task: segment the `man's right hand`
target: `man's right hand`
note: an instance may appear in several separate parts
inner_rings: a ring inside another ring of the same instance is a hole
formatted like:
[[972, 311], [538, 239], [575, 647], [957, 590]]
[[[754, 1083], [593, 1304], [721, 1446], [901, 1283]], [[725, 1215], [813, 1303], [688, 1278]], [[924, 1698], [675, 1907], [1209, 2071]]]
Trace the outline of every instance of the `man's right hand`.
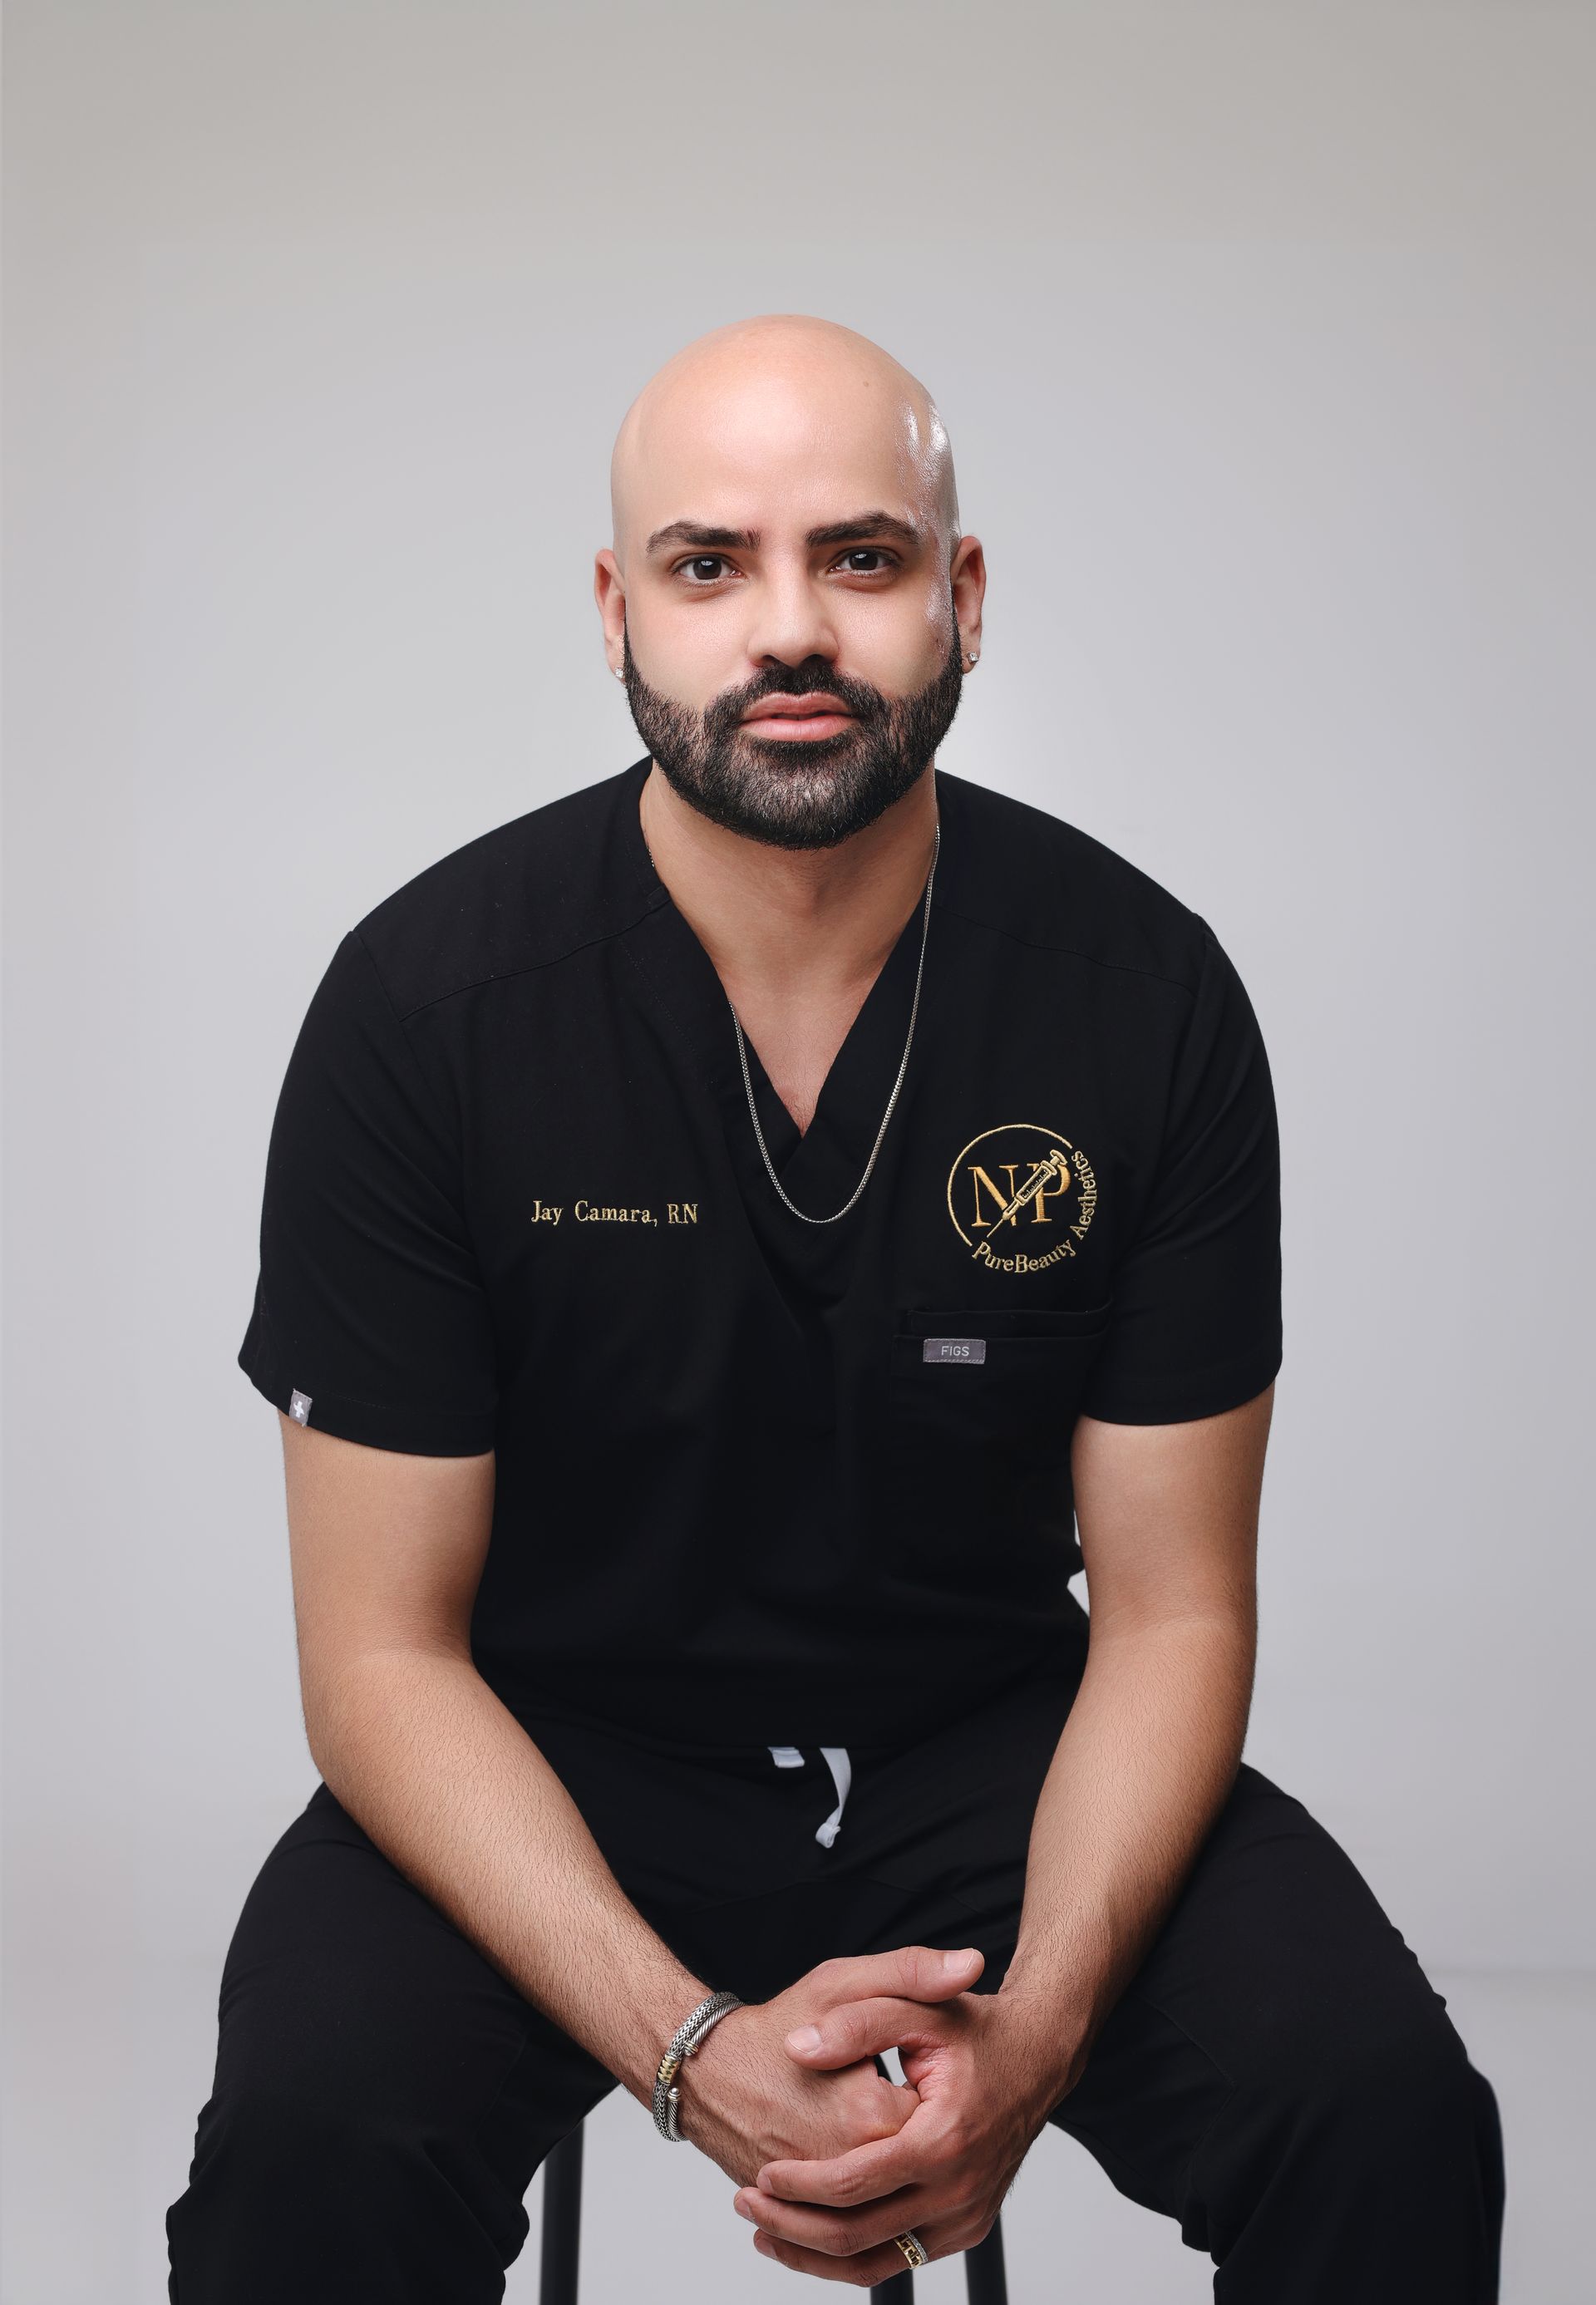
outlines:
[[984, 1956], [973, 1949], [951, 1967], [943, 1950], [915, 1944], [880, 1954], [826, 1960], [770, 2001], [734, 2010], [717, 2022], [678, 2075], [677, 2124], [683, 2136], [717, 2163], [739, 2187], [754, 2183], [759, 2169], [773, 2158], [824, 2158], [897, 2133], [920, 2100], [914, 2088], [883, 2079], [872, 2056], [842, 2068], [813, 2071], [798, 2065], [785, 2046], [787, 2035], [845, 2003], [890, 1996], [930, 2003], [952, 2000], [972, 1985], [984, 1966]]

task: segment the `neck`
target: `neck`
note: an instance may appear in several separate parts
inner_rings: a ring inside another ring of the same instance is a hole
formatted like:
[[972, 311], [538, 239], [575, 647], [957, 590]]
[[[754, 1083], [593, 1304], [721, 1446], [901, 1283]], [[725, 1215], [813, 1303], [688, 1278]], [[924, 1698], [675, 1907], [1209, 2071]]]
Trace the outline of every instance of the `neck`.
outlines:
[[921, 898], [930, 866], [938, 812], [934, 765], [873, 823], [831, 849], [794, 850], [772, 846], [716, 824], [682, 799], [655, 763], [641, 791], [639, 819], [658, 878], [706, 950], [739, 1009], [794, 994], [838, 992], [872, 982]]

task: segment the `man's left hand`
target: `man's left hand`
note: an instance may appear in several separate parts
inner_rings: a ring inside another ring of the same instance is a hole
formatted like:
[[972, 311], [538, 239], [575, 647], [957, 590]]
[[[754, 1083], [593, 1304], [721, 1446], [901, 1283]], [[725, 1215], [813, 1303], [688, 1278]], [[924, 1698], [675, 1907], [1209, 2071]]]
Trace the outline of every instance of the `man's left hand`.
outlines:
[[930, 2259], [965, 2251], [987, 2236], [1027, 2151], [1050, 2113], [1079, 2080], [1084, 2061], [1066, 2023], [1019, 1999], [966, 1991], [938, 2005], [886, 1996], [841, 2004], [822, 2019], [818, 2041], [806, 2045], [790, 2035], [785, 2046], [797, 2063], [814, 2068], [841, 2067], [898, 2046], [905, 2079], [921, 2100], [898, 2132], [828, 2160], [772, 2160], [760, 2168], [757, 2184], [738, 2189], [734, 2204], [756, 2224], [755, 2249], [793, 2269], [869, 2288], [907, 2268], [892, 2236], [913, 2228]]

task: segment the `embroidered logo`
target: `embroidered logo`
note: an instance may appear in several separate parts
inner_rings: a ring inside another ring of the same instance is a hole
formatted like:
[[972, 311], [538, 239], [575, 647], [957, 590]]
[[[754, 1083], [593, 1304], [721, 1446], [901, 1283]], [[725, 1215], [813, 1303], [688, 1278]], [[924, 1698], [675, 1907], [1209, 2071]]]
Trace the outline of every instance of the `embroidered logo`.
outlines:
[[1098, 1194], [1095, 1174], [1087, 1155], [1060, 1133], [1034, 1124], [1006, 1124], [981, 1132], [955, 1155], [947, 1179], [947, 1200], [949, 1217], [973, 1259], [996, 1271], [1021, 1274], [1040, 1272], [1076, 1255], [1095, 1214]]
[[311, 1405], [311, 1397], [297, 1390], [292, 1390], [289, 1408], [289, 1414], [293, 1419], [302, 1425], [308, 1424]]

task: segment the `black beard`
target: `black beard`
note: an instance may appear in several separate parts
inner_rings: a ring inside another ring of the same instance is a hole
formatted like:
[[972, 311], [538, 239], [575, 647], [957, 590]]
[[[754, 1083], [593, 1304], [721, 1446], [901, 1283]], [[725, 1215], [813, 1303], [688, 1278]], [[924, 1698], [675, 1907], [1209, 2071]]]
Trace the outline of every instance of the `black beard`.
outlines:
[[[777, 847], [800, 849], [833, 847], [873, 822], [918, 782], [953, 721], [962, 692], [961, 638], [955, 624], [952, 646], [942, 668], [922, 690], [891, 701], [866, 683], [840, 676], [818, 657], [794, 667], [776, 667], [746, 686], [717, 696], [700, 716], [653, 689], [639, 673], [624, 634], [624, 669], [628, 699], [638, 733], [674, 790], [707, 818], [737, 833]], [[824, 738], [785, 740], [751, 736], [739, 725], [755, 704], [768, 696], [832, 693], [855, 718], [847, 728]]]

